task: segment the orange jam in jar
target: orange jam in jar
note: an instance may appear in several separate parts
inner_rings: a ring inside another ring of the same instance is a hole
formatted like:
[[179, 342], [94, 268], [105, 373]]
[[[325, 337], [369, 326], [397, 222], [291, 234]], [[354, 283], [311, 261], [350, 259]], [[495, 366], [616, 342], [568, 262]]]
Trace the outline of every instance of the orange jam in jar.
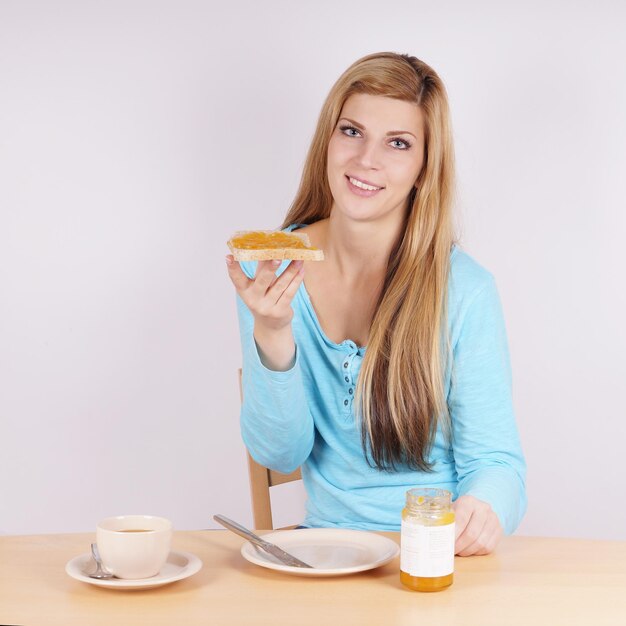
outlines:
[[402, 512], [401, 535], [401, 549], [400, 580], [405, 586], [415, 591], [438, 591], [449, 587], [453, 581], [455, 533], [455, 517], [451, 505], [451, 493], [445, 490], [428, 488], [416, 488], [406, 491], [406, 505]]

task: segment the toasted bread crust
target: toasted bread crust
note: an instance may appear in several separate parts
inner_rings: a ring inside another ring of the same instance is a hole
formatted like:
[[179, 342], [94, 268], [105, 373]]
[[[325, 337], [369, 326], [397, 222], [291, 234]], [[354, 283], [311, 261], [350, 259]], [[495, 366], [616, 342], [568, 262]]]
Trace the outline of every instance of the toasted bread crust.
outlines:
[[261, 242], [260, 247], [252, 249], [237, 248], [232, 243], [234, 239], [245, 235], [249, 233], [265, 233], [269, 235], [276, 231], [239, 231], [233, 235], [227, 244], [233, 255], [236, 261], [286, 260], [320, 261], [324, 259], [324, 251], [311, 247], [309, 238], [306, 233], [292, 232], [288, 234], [301, 240], [305, 248], [275, 248], [273, 247], [263, 248]]

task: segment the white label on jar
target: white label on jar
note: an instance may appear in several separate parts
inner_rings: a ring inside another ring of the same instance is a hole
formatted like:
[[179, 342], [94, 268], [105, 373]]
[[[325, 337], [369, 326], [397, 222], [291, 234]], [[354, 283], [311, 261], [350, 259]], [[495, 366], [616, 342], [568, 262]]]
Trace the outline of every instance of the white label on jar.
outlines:
[[434, 577], [445, 576], [453, 573], [454, 565], [455, 523], [438, 526], [427, 526], [402, 519], [401, 528], [401, 561], [400, 566], [401, 570], [412, 576], [423, 577]]

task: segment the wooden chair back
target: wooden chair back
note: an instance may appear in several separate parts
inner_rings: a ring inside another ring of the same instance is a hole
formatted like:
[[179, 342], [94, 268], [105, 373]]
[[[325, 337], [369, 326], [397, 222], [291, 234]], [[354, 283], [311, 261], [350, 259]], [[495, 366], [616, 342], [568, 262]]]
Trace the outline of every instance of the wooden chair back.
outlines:
[[[264, 530], [274, 529], [271, 506], [270, 488], [279, 485], [302, 479], [300, 468], [289, 474], [284, 474], [270, 469], [256, 462], [247, 451], [250, 489], [254, 526], [255, 529]], [[239, 381], [240, 397], [243, 402], [242, 374], [242, 370], [239, 368]]]

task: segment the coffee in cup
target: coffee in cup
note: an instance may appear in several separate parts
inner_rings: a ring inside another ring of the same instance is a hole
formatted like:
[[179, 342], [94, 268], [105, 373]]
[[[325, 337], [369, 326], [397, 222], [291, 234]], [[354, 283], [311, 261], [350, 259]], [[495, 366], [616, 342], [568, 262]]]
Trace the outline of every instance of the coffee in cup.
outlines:
[[97, 525], [96, 540], [104, 567], [116, 577], [124, 579], [138, 579], [156, 576], [164, 565], [170, 552], [172, 532], [172, 523], [165, 518], [145, 515], [126, 515], [106, 518]]

